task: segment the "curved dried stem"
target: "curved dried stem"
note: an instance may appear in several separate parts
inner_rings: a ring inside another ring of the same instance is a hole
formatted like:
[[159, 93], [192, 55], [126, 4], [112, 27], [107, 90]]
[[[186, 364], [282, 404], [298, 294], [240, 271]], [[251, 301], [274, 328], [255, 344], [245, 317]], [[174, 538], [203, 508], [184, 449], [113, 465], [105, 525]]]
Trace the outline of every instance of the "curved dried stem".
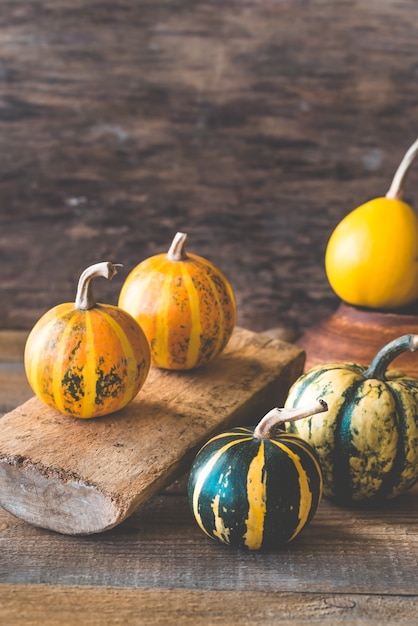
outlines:
[[367, 379], [373, 378], [375, 379], [384, 381], [387, 368], [393, 360], [401, 354], [408, 351], [412, 352], [418, 349], [418, 335], [408, 334], [394, 339], [383, 347], [374, 358], [368, 369], [362, 373], [362, 376]]
[[186, 249], [186, 244], [188, 236], [187, 233], [177, 232], [172, 242], [167, 254], [167, 258], [171, 261], [183, 261], [187, 259]]
[[403, 186], [408, 172], [411, 165], [418, 153], [418, 139], [416, 139], [414, 143], [409, 148], [396, 171], [389, 189], [385, 196], [388, 198], [401, 200], [403, 196]]
[[294, 421], [320, 413], [328, 410], [328, 405], [324, 400], [320, 399], [316, 404], [305, 407], [289, 408], [274, 408], [265, 415], [255, 428], [254, 433], [254, 437], [262, 439], [267, 439], [272, 437], [277, 427], [281, 424]]
[[102, 262], [90, 266], [83, 271], [79, 279], [75, 303], [75, 308], [82, 310], [88, 310], [97, 305], [94, 295], [92, 285], [92, 280], [97, 277], [103, 277], [111, 280], [117, 272], [117, 268], [123, 266], [120, 264], [113, 264], [110, 262]]

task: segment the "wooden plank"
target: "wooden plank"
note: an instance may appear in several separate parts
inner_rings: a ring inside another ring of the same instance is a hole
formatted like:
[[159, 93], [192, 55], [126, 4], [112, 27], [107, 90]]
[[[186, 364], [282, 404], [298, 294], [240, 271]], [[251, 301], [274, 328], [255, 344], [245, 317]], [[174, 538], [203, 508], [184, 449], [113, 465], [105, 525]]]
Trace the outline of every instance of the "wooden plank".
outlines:
[[123, 523], [108, 532], [84, 537], [62, 535], [34, 527], [0, 509], [0, 583], [20, 585], [28, 582], [67, 585], [88, 585], [98, 587], [129, 587], [133, 588], [221, 590], [240, 593], [359, 594], [398, 596], [414, 596], [418, 594], [417, 572], [418, 556], [418, 487], [383, 509], [372, 511], [353, 510], [339, 507], [323, 499], [314, 518], [293, 543], [279, 550], [251, 553], [229, 548], [207, 538], [198, 527], [190, 511], [186, 495], [156, 494]]
[[198, 447], [214, 433], [228, 425], [258, 421], [270, 408], [283, 403], [290, 385], [303, 370], [304, 352], [293, 345], [237, 328], [227, 348], [219, 358], [200, 370], [180, 373], [152, 369], [144, 387], [134, 401], [117, 414], [91, 420], [69, 418], [47, 407], [34, 397], [2, 417], [0, 437], [0, 504], [15, 515], [33, 524], [68, 534], [82, 534], [100, 532], [120, 523], [148, 498], [183, 472]]
[[225, 626], [236, 624], [252, 626], [272, 624], [292, 625], [310, 622], [329, 624], [369, 624], [415, 624], [418, 608], [418, 597], [396, 597], [364, 594], [260, 593], [216, 590], [211, 592], [196, 590], [166, 589], [130, 589], [82, 587], [50, 585], [2, 585], [0, 616], [4, 624], [56, 626], [73, 626], [76, 622], [88, 626], [120, 626], [133, 623], [138, 626], [177, 624], [195, 626], [202, 624]]

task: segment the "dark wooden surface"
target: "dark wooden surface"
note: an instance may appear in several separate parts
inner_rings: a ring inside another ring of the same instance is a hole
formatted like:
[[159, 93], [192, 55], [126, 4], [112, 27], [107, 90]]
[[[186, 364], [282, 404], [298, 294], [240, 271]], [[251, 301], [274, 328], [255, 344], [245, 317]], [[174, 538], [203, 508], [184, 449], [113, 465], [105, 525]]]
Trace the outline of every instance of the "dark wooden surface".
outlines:
[[[395, 169], [408, 146], [415, 139], [418, 110], [417, 49], [418, 5], [414, 0], [384, 0], [380, 2], [313, 0], [131, 1], [36, 0], [19, 2], [2, 0], [0, 18], [2, 37], [0, 68], [0, 327], [28, 328], [42, 312], [58, 302], [72, 300], [79, 274], [86, 265], [106, 258], [124, 264], [126, 272], [145, 256], [166, 250], [176, 229], [190, 232], [189, 249], [212, 259], [227, 273], [238, 296], [238, 324], [256, 331], [282, 324], [299, 333], [338, 305], [323, 272], [323, 254], [330, 231], [344, 214], [371, 197], [385, 193]], [[115, 301], [124, 273], [112, 283], [99, 286], [102, 300]], [[416, 202], [417, 169], [411, 173], [406, 194]]]
[[[393, 624], [416, 625], [418, 615], [418, 587], [416, 576], [418, 561], [418, 487], [378, 511], [344, 509], [323, 499], [314, 518], [293, 543], [279, 551], [250, 553], [228, 548], [209, 539], [198, 528], [189, 509], [186, 493], [187, 474], [150, 499], [122, 524], [107, 532], [85, 537], [72, 537], [34, 527], [0, 509], [0, 622], [6, 626], [41, 626], [167, 625], [293, 624]], [[0, 386], [9, 392], [0, 409], [5, 412], [31, 395], [26, 382], [20, 356], [25, 334], [2, 331], [0, 335]]]
[[[337, 308], [338, 302], [326, 280], [322, 259], [329, 234], [344, 214], [370, 198], [385, 193], [400, 159], [417, 134], [418, 104], [418, 4], [415, 0], [347, 1], [315, 0], [218, 0], [207, 2], [184, 0], [92, 0], [2, 0], [0, 14], [0, 329], [23, 332], [4, 335], [0, 377], [1, 413], [12, 408], [29, 396], [21, 361], [24, 334], [45, 310], [60, 302], [73, 300], [79, 275], [86, 265], [103, 259], [125, 264], [115, 281], [97, 284], [98, 300], [115, 302], [124, 276], [139, 260], [166, 249], [177, 229], [189, 232], [189, 249], [211, 259], [227, 273], [237, 296], [239, 325], [259, 332], [277, 326], [292, 340]], [[2, 624], [57, 624], [61, 624], [279, 623], [418, 623], [417, 546], [417, 491], [412, 491], [380, 513], [342, 510], [324, 501], [311, 525], [297, 542], [277, 554], [244, 554], [223, 549], [201, 536], [187, 509], [183, 483], [155, 497], [120, 528], [102, 536], [75, 539], [36, 529], [0, 510], [0, 613]], [[411, 169], [405, 199], [418, 206], [418, 169]]]

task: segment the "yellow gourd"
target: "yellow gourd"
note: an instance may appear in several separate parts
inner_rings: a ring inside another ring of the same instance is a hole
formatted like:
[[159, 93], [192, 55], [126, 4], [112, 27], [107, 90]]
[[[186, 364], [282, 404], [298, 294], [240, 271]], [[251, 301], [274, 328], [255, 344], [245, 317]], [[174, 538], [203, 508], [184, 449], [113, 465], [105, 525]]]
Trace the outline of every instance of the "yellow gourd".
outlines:
[[24, 356], [25, 368], [28, 381], [38, 398], [63, 414], [79, 418], [90, 418], [106, 415], [122, 408], [133, 399], [145, 383], [150, 365], [150, 349], [144, 333], [136, 321], [128, 313], [113, 305], [96, 303], [91, 282], [96, 276], [112, 279], [119, 266], [108, 262], [103, 262], [88, 267], [80, 276], [75, 302], [59, 304], [45, 313], [34, 326], [27, 339]]
[[133, 269], [124, 282], [119, 297], [118, 306], [128, 312], [138, 321], [150, 344], [152, 364], [157, 367], [170, 370], [187, 370], [202, 366], [215, 358], [223, 351], [231, 336], [235, 325], [236, 313], [235, 297], [230, 283], [221, 270], [208, 260], [196, 254], [186, 252], [187, 234], [179, 232], [175, 236], [167, 253], [157, 254], [142, 261]]
[[410, 304], [418, 299], [418, 217], [413, 208], [402, 200], [404, 179], [418, 151], [418, 138], [407, 152], [397, 170], [386, 196], [373, 199], [360, 206], [351, 212], [337, 225], [328, 242], [325, 257], [325, 269], [331, 287], [341, 299], [351, 305], [386, 310], [394, 309]]

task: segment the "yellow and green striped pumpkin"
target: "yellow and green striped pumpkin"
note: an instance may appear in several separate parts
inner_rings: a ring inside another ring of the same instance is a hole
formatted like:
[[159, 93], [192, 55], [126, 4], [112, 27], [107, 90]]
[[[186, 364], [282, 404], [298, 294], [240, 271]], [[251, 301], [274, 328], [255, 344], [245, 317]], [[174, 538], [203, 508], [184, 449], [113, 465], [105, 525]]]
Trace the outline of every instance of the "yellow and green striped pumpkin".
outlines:
[[134, 398], [145, 382], [150, 366], [150, 351], [146, 337], [134, 318], [116, 306], [95, 303], [90, 280], [99, 275], [110, 279], [116, 272], [116, 265], [104, 262], [90, 266], [81, 274], [75, 303], [64, 303], [56, 306], [43, 315], [34, 326], [26, 342], [24, 359], [27, 378], [35, 394], [47, 405], [66, 415], [82, 418], [90, 418], [109, 414], [125, 406]]
[[186, 233], [176, 233], [168, 253], [155, 255], [141, 262], [132, 270], [123, 284], [119, 298], [118, 305], [129, 313], [137, 320], [147, 336], [151, 350], [152, 364], [157, 367], [172, 370], [186, 370], [200, 367], [213, 359], [222, 352], [230, 338], [235, 324], [236, 308], [232, 287], [222, 272], [209, 261], [193, 253], [186, 253], [185, 248], [187, 237]]
[[[272, 418], [276, 421], [276, 412], [283, 421], [290, 414], [282, 409], [273, 409], [263, 419], [255, 429], [250, 427], [237, 427], [213, 437], [199, 451], [191, 467], [188, 484], [188, 494], [191, 510], [200, 529], [211, 538], [227, 545], [252, 550], [277, 548], [293, 540], [312, 519], [320, 502], [322, 491], [322, 477], [319, 463], [315, 453], [309, 445], [298, 436], [276, 431], [272, 428], [261, 429], [263, 422]], [[326, 405], [315, 403], [315, 407], [306, 411], [298, 410], [292, 419], [318, 411], [326, 410]]]
[[347, 505], [380, 504], [399, 495], [414, 485], [418, 478], [418, 380], [393, 369], [387, 369], [392, 360], [403, 352], [409, 350], [414, 351], [418, 346], [418, 335], [403, 335], [382, 348], [368, 367], [353, 363], [326, 363], [315, 366], [299, 378], [291, 388], [285, 404], [288, 408], [302, 406], [320, 397], [326, 401], [329, 408], [326, 415], [315, 416], [288, 425], [288, 431], [305, 439], [317, 451], [323, 474], [325, 495]]

